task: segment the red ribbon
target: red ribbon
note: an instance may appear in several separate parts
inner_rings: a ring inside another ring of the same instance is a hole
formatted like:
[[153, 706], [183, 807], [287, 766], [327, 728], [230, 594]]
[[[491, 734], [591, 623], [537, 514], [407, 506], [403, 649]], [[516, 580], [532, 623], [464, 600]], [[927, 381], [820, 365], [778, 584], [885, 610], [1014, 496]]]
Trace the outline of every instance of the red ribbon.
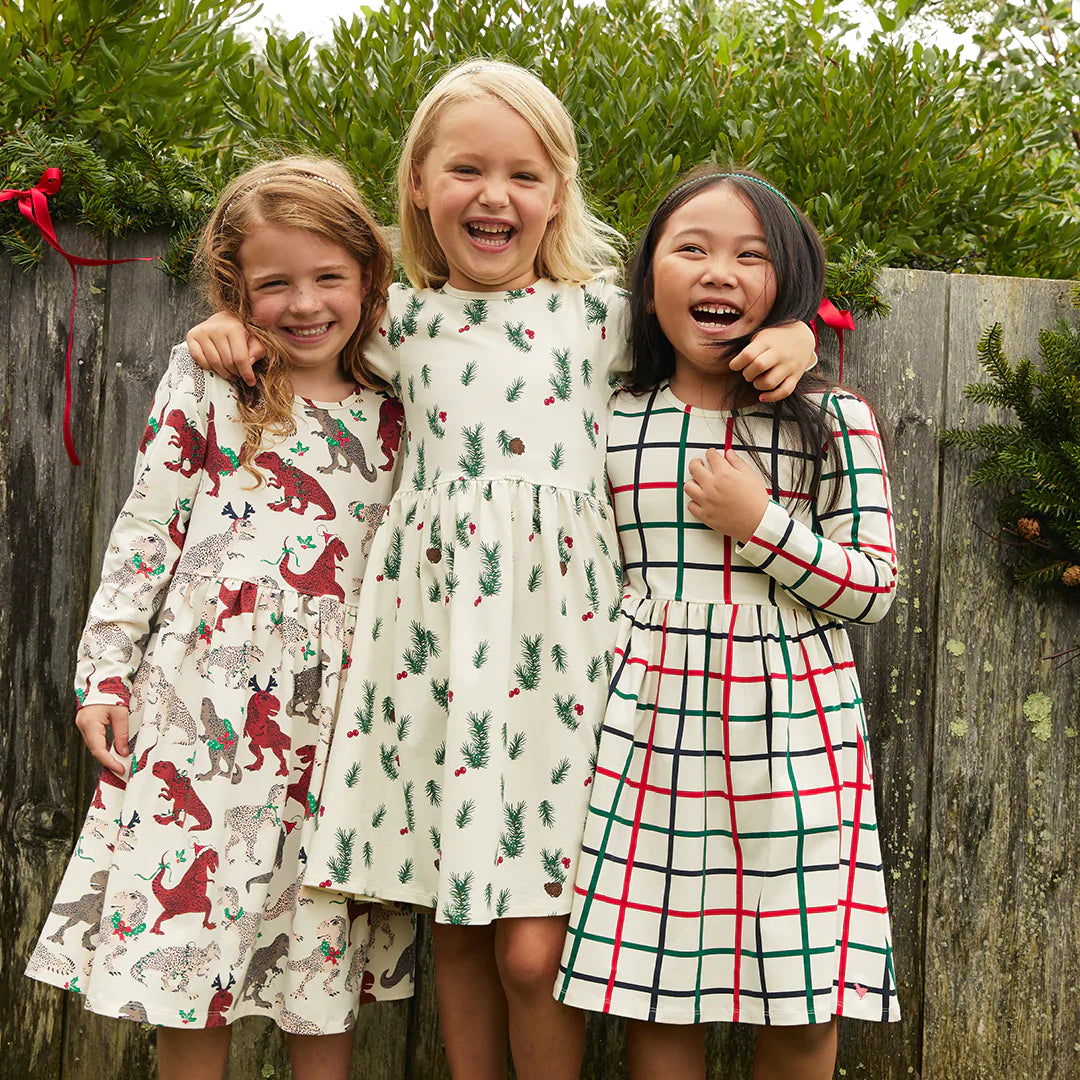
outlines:
[[[844, 353], [843, 330], [855, 330], [855, 324], [851, 311], [841, 311], [827, 298], [823, 298], [819, 307], [817, 315], [824, 324], [834, 329], [837, 335], [839, 346], [838, 381], [843, 382], [843, 361]], [[816, 341], [817, 341], [817, 327], [815, 322], [813, 327]]]
[[134, 261], [153, 261], [153, 257], [140, 257], [120, 259], [92, 259], [72, 255], [65, 251], [57, 240], [48, 210], [47, 197], [58, 193], [62, 180], [61, 169], [51, 168], [45, 170], [37, 184], [30, 190], [0, 189], [0, 202], [16, 199], [19, 211], [38, 228], [46, 242], [67, 260], [73, 275], [73, 292], [69, 323], [69, 334], [65, 362], [65, 404], [63, 424], [63, 439], [69, 459], [75, 467], [81, 464], [76, 454], [71, 431], [72, 382], [71, 371], [71, 355], [73, 336], [73, 327], [77, 293], [76, 266], [92, 266], [113, 265]]

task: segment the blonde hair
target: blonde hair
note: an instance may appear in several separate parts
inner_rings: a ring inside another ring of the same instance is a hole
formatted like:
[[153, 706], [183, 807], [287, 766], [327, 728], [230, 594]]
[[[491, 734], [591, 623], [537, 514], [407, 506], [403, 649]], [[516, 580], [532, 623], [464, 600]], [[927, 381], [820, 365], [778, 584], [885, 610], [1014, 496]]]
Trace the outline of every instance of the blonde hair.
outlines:
[[419, 104], [408, 129], [397, 171], [401, 260], [410, 281], [418, 288], [439, 288], [449, 279], [449, 266], [435, 236], [428, 214], [412, 203], [412, 170], [422, 165], [436, 140], [439, 122], [446, 109], [463, 102], [490, 99], [512, 108], [536, 132], [562, 184], [561, 208], [548, 224], [533, 264], [538, 277], [571, 284], [582, 284], [606, 272], [611, 272], [621, 261], [616, 245], [623, 240], [620, 234], [602, 222], [587, 209], [580, 179], [574, 124], [558, 98], [532, 73], [512, 63], [475, 59], [456, 66], [445, 73]]
[[263, 476], [251, 463], [261, 448], [264, 433], [287, 437], [295, 431], [288, 353], [276, 339], [253, 322], [239, 258], [240, 247], [256, 227], [265, 224], [307, 230], [344, 248], [361, 266], [368, 287], [359, 324], [345, 346], [341, 359], [343, 373], [362, 385], [381, 388], [383, 384], [371, 375], [362, 352], [363, 341], [377, 326], [385, 309], [392, 268], [392, 255], [372, 215], [364, 203], [346, 169], [330, 159], [291, 156], [259, 164], [234, 179], [224, 191], [200, 235], [195, 256], [195, 269], [206, 299], [215, 310], [227, 312], [242, 320], [266, 349], [266, 358], [258, 366], [256, 387], [238, 384], [239, 411], [246, 435], [239, 462], [261, 485]]

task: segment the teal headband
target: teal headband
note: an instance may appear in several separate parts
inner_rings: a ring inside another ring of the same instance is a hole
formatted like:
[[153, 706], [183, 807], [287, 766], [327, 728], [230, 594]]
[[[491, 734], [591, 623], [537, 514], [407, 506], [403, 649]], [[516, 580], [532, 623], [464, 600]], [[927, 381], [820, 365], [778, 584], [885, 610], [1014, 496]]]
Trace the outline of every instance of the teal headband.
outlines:
[[767, 182], [751, 175], [738, 173], [719, 172], [694, 177], [684, 182], [669, 192], [660, 205], [662, 205], [673, 198], [678, 192], [691, 185], [714, 179], [735, 178], [746, 180], [766, 189], [781, 199], [791, 212], [801, 229], [802, 223], [793, 205], [784, 194]]

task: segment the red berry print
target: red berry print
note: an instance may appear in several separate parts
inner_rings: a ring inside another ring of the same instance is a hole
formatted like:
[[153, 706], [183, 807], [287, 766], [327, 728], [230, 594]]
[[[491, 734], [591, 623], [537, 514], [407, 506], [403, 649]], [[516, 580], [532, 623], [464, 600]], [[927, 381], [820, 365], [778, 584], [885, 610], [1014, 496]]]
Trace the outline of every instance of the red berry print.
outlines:
[[399, 830], [399, 834], [403, 836], [408, 834], [408, 829], [406, 828], [402, 828]]
[[582, 716], [584, 712], [584, 705], [578, 702], [575, 706], [575, 711], [578, 716]]
[[526, 329], [524, 332], [527, 338], [531, 340], [535, 338], [535, 332], [530, 329]]
[[573, 548], [573, 541], [572, 537], [568, 536], [565, 539], [566, 546], [569, 548]]
[[594, 421], [593, 425], [594, 433], [597, 434], [599, 433], [599, 423]]
[[525, 289], [526, 294], [531, 295], [535, 294], [535, 288], [530, 286]]
[[[318, 884], [320, 888], [329, 888], [331, 885], [331, 879], [326, 879]], [[384, 331], [381, 332], [385, 333]]]
[[503, 861], [503, 856], [499, 856], [497, 860], [497, 861], [496, 865], [500, 865]]
[[469, 529], [470, 535], [474, 534], [476, 529], [475, 523], [471, 522], [469, 524]]
[[448, 702], [452, 702], [453, 700], [453, 691], [448, 691]]
[[382, 574], [380, 574], [376, 576], [376, 581], [379, 582], [383, 581], [384, 577]]
[[584, 785], [582, 786], [586, 786], [586, 787], [590, 785], [592, 781], [592, 776], [585, 778]]
[[445, 422], [447, 418], [447, 414], [446, 411], [440, 411], [439, 415], [440, 421]]
[[357, 737], [359, 733], [358, 729], [352, 729], [347, 732], [347, 737], [350, 738]]
[[380, 335], [385, 337], [387, 336], [387, 332], [385, 328], [381, 327], [380, 326], [379, 331]]
[[481, 597], [477, 597], [474, 602], [474, 607], [478, 607], [480, 605], [481, 601]]
[[601, 336], [602, 340], [606, 339], [606, 326], [602, 326], [601, 331]]
[[534, 534], [530, 533], [528, 538], [529, 542], [532, 542], [534, 538]]
[[571, 859], [568, 857], [563, 857], [562, 862], [563, 867], [567, 869], [571, 866]]
[[397, 599], [397, 607], [400, 608], [401, 604], [401, 599], [399, 596]]
[[417, 531], [422, 531], [424, 522], [420, 522], [417, 526]]

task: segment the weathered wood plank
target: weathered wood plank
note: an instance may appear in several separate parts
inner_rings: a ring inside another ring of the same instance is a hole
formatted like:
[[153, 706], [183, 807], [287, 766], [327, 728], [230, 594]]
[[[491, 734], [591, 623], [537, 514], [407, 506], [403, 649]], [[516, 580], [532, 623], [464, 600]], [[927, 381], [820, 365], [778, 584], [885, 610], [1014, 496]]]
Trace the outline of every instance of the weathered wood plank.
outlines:
[[[1006, 579], [1007, 553], [975, 527], [996, 530], [990, 497], [965, 483], [974, 459], [951, 449], [944, 455], [933, 793], [927, 940], [925, 1076], [930, 1080], [1018, 1077], [1058, 1080], [1076, 1076], [1080, 1063], [1076, 1042], [1080, 1024], [1080, 912], [1075, 885], [1078, 869], [1075, 818], [1080, 801], [1077, 730], [1080, 725], [1080, 686], [1077, 664], [1056, 668], [1042, 658], [1080, 640], [1076, 608], [1059, 599], [1040, 598]], [[1037, 331], [1067, 312], [1065, 283], [952, 277], [945, 425], [980, 422], [986, 414], [962, 397], [963, 384], [979, 379], [974, 346], [986, 325], [1003, 322], [1007, 355], [1035, 354]], [[1024, 703], [1037, 693], [1053, 705], [1045, 728], [1024, 715]]]
[[[0, 998], [6, 1005], [0, 1072], [11, 1078], [58, 1076], [62, 1041], [64, 994], [22, 976], [74, 842], [80, 741], [72, 722], [74, 651], [89, 583], [86, 562], [95, 480], [92, 468], [73, 469], [66, 460], [61, 439], [64, 393], [63, 367], [72, 284], [70, 269], [50, 252], [35, 273], [25, 275], [4, 264], [6, 326], [0, 344], [5, 434], [0, 444], [0, 489], [3, 493], [6, 558], [0, 561], [0, 872]], [[75, 443], [83, 455], [92, 447], [96, 434], [102, 357], [104, 268], [83, 268], [79, 270], [80, 300], [72, 353], [75, 382]], [[61, 243], [87, 256], [105, 255], [104, 244], [79, 231], [61, 229]]]

